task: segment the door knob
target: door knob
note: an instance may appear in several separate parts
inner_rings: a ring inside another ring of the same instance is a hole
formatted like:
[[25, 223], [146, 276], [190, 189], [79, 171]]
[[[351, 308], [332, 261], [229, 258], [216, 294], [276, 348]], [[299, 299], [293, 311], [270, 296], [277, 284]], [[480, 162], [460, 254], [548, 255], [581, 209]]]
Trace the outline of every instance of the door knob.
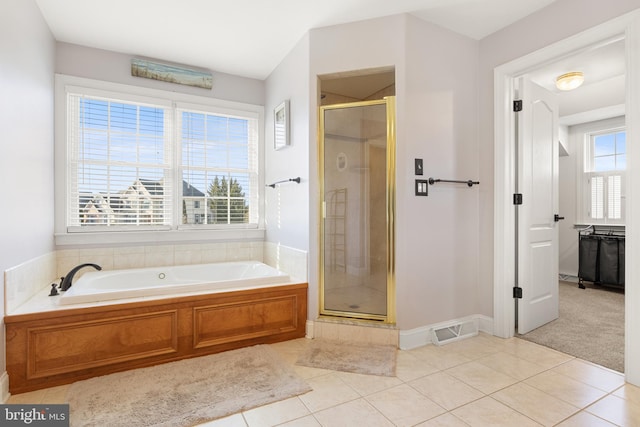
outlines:
[[565, 218], [566, 217], [562, 217], [557, 214], [554, 215], [554, 220], [555, 222], [559, 222], [560, 220], [564, 220]]

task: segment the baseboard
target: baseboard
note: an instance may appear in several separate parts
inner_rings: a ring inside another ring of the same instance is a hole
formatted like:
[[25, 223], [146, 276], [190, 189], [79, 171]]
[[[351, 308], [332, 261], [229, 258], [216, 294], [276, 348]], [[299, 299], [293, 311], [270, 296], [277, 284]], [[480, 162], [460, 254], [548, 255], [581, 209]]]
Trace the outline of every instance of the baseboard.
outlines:
[[483, 332], [490, 335], [494, 335], [494, 327], [493, 318], [491, 318], [487, 316], [481, 315], [477, 315], [476, 317], [478, 321], [479, 331]]
[[402, 350], [408, 350], [424, 346], [432, 343], [431, 334], [432, 326], [424, 326], [422, 327], [416, 328], [409, 330], [400, 330], [399, 335], [399, 348]]
[[[493, 323], [493, 319], [487, 316], [478, 314], [435, 324], [428, 325], [409, 330], [400, 330], [398, 334], [398, 344], [400, 349], [405, 350], [416, 348], [433, 343], [432, 330], [452, 324], [467, 322], [471, 320], [476, 321], [478, 326], [479, 331], [492, 335], [494, 330]], [[315, 322], [312, 320], [306, 320], [306, 338], [314, 338], [316, 334], [314, 330]]]
[[308, 320], [306, 321], [305, 332], [305, 337], [309, 339], [313, 339], [314, 337], [314, 321], [310, 320]]
[[5, 370], [0, 377], [0, 402], [5, 403], [9, 400], [10, 395], [9, 390], [9, 377], [6, 371]]
[[578, 283], [579, 281], [579, 279], [577, 275], [572, 274], [568, 274], [560, 273], [559, 276], [559, 280], [565, 281], [567, 282]]
[[427, 325], [409, 330], [399, 331], [399, 348], [403, 350], [409, 350], [433, 343], [433, 330], [448, 326], [454, 324], [459, 324], [471, 321], [477, 322], [478, 330], [493, 335], [493, 319], [483, 315], [473, 315], [455, 319], [444, 322], [440, 322], [435, 324]]

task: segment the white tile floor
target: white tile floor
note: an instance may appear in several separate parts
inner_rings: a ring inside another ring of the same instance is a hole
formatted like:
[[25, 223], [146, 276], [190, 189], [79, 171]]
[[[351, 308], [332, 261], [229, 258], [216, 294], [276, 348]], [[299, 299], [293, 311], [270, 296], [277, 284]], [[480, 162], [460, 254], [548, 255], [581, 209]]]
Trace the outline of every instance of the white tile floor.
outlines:
[[[272, 345], [312, 387], [313, 391], [300, 396], [254, 409], [201, 425], [206, 427], [309, 426], [367, 426], [564, 426], [640, 426], [640, 388], [625, 383], [621, 374], [532, 343], [516, 338], [505, 340], [482, 334], [476, 337], [438, 347], [432, 345], [408, 351], [398, 351], [397, 377], [378, 377], [297, 366], [295, 362], [309, 341], [302, 339]], [[13, 396], [8, 403], [63, 403], [67, 385]]]

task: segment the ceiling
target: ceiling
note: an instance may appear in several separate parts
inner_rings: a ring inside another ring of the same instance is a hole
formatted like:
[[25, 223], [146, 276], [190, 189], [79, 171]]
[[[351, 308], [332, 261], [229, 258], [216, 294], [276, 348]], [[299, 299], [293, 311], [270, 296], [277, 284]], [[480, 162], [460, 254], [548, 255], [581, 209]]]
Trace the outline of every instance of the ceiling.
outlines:
[[478, 40], [554, 2], [555, 0], [326, 0], [319, 1], [287, 0], [217, 0], [35, 0], [57, 41], [120, 52], [252, 78], [265, 79], [310, 29], [408, 12], [424, 20]]
[[[102, 49], [252, 78], [264, 80], [310, 29], [403, 13], [409, 14], [477, 40], [497, 31], [552, 3], [557, 0], [297, 0], [277, 0], [252, 0], [35, 0], [57, 41]], [[583, 111], [599, 111], [606, 116], [619, 115], [624, 103], [624, 41], [612, 40], [530, 72], [531, 80], [555, 92], [554, 77], [569, 71], [584, 71], [586, 83], [576, 91], [559, 93], [560, 115], [565, 117], [565, 125], [584, 121]], [[363, 85], [350, 80], [350, 96], [361, 96], [373, 86], [389, 85], [382, 75], [373, 75]], [[338, 91], [330, 81], [325, 81], [322, 89]]]
[[[623, 37], [618, 37], [587, 48], [573, 55], [567, 56], [530, 72], [528, 75], [533, 82], [557, 94], [557, 98], [560, 110], [561, 124], [570, 125], [623, 115], [625, 99], [625, 45]], [[555, 79], [562, 74], [574, 71], [582, 71], [585, 78], [584, 84], [575, 90], [566, 92], [558, 90], [555, 85]]]

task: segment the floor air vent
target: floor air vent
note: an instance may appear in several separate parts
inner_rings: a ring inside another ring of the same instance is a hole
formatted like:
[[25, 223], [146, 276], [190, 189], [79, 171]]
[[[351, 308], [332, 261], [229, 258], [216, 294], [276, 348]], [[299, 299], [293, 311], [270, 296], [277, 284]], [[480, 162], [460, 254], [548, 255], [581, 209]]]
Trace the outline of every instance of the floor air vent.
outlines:
[[478, 333], [478, 325], [476, 320], [469, 320], [445, 326], [442, 326], [432, 329], [432, 339], [434, 344], [441, 345], [477, 335]]

